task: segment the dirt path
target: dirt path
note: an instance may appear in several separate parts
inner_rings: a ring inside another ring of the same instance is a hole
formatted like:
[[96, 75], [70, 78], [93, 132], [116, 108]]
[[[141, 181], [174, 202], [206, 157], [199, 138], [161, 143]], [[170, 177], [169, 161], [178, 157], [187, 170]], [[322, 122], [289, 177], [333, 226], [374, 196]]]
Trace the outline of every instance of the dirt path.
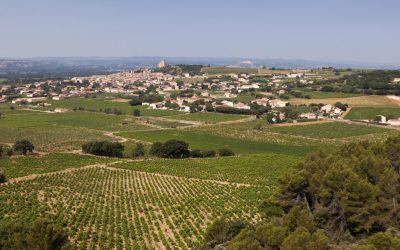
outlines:
[[[104, 132], [104, 135], [115, 139], [119, 142], [121, 143], [125, 143], [126, 142], [130, 140], [128, 139], [127, 138], [115, 135], [114, 136], [114, 132], [109, 131], [105, 131], [107, 132]], [[119, 131], [115, 132], [116, 133]]]

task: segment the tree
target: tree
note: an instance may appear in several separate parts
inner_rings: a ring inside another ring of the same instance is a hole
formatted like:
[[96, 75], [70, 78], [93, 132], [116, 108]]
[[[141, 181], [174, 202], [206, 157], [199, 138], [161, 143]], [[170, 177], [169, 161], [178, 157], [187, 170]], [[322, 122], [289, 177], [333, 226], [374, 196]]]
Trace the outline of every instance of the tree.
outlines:
[[91, 141], [93, 142], [88, 142], [82, 145], [82, 150], [83, 152], [101, 156], [118, 157], [120, 158], [123, 157], [124, 146], [120, 143], [116, 142], [102, 141]]
[[30, 141], [23, 139], [21, 140], [16, 141], [13, 147], [14, 150], [20, 152], [24, 155], [26, 155], [28, 151], [29, 152], [33, 152], [34, 148], [34, 146]]
[[140, 110], [138, 109], [134, 109], [133, 112], [133, 116], [138, 117], [140, 116]]
[[319, 227], [325, 229], [332, 239], [339, 240], [346, 232], [356, 236], [373, 233], [379, 231], [384, 231], [390, 227], [398, 227], [400, 223], [400, 192], [400, 176], [399, 172], [400, 162], [400, 137], [389, 138], [386, 142], [375, 143], [365, 142], [352, 143], [343, 146], [334, 152], [330, 153], [319, 152], [310, 156], [293, 171], [280, 180], [281, 188], [271, 201], [288, 211], [296, 206], [300, 206], [316, 216], [319, 223]]
[[145, 149], [143, 144], [141, 143], [137, 143], [135, 148], [132, 153], [132, 158], [135, 158], [140, 157], [145, 155]]
[[130, 105], [133, 106], [138, 106], [142, 105], [142, 101], [140, 97], [133, 97], [129, 102]]
[[224, 149], [220, 149], [219, 152], [219, 156], [225, 157], [226, 156], [231, 156], [235, 155], [233, 151], [229, 149], [223, 148]]
[[153, 143], [151, 150], [151, 154], [157, 156], [165, 158], [185, 158], [189, 156], [190, 156], [190, 152], [188, 149], [188, 143], [187, 143], [183, 141], [172, 139], [173, 140], [169, 140], [164, 143], [157, 142]]

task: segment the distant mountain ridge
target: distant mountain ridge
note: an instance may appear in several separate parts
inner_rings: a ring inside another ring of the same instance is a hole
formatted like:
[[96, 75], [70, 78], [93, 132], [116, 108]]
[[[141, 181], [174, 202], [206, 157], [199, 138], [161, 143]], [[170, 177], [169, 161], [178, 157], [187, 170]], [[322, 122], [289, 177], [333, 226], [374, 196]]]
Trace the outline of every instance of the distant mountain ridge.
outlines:
[[286, 68], [290, 69], [311, 68], [327, 67], [344, 68], [386, 69], [399, 69], [400, 66], [375, 63], [350, 63], [327, 62], [297, 59], [259, 59], [237, 58], [212, 58], [190, 57], [174, 57], [151, 56], [147, 57], [80, 57], [28, 58], [24, 59], [0, 58], [0, 74], [20, 73], [18, 74], [63, 72], [76, 73], [89, 72], [93, 73], [100, 72], [112, 72], [145, 67], [155, 67], [161, 59], [165, 59], [170, 65], [183, 64], [198, 64], [216, 66], [238, 67], [253, 68], [264, 67]]

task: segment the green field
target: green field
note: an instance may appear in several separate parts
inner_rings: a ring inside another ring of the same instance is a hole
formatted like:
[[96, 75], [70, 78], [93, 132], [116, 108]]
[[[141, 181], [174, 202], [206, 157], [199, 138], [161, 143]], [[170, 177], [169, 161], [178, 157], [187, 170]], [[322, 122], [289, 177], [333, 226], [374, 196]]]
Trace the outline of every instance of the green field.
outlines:
[[312, 99], [316, 99], [335, 98], [346, 98], [353, 97], [362, 96], [362, 94], [352, 93], [332, 92], [328, 92], [314, 91], [307, 91], [303, 93], [305, 94], [303, 95], [309, 95]]
[[142, 116], [157, 116], [155, 117], [175, 115], [183, 113], [179, 111], [169, 110], [165, 110], [151, 109], [146, 106], [136, 106], [134, 107], [130, 106], [128, 102], [119, 102], [111, 100], [101, 99], [77, 98], [68, 99], [57, 101], [49, 101], [50, 104], [52, 104], [52, 108], [60, 107], [61, 108], [66, 108], [71, 109], [81, 107], [85, 108], [85, 110], [90, 111], [94, 111], [99, 112], [101, 108], [104, 111], [106, 108], [122, 110], [123, 114], [132, 115], [134, 109], [139, 109]]
[[174, 139], [183, 140], [189, 143], [189, 147], [192, 149], [217, 150], [223, 148], [227, 148], [231, 149], [238, 154], [248, 154], [273, 153], [278, 153], [294, 155], [304, 155], [317, 149], [317, 146], [307, 145], [302, 146], [292, 145], [286, 145], [275, 142], [261, 142], [252, 140], [248, 140], [244, 138], [234, 138], [215, 135], [206, 132], [171, 129], [166, 130], [161, 130], [134, 132], [125, 132], [117, 133], [117, 135], [129, 138], [150, 142], [160, 141], [163, 142], [170, 139]]
[[347, 124], [340, 122], [332, 122], [328, 123], [325, 123], [309, 125], [282, 126], [276, 126], [271, 128], [271, 131], [293, 135], [310, 137], [319, 138], [328, 138], [330, 139], [357, 136], [387, 132], [388, 130], [384, 128], [370, 127], [362, 125]]
[[6, 177], [10, 179], [18, 177], [27, 176], [33, 174], [39, 174], [53, 172], [63, 170], [69, 168], [77, 168], [82, 167], [88, 165], [101, 164], [118, 161], [116, 159], [101, 157], [90, 156], [82, 155], [57, 153], [53, 153], [47, 155], [26, 157], [10, 158], [0, 159], [0, 169], [4, 170]]
[[65, 228], [75, 249], [191, 249], [204, 239], [206, 228], [216, 218], [222, 216], [233, 219], [239, 217], [248, 222], [258, 221], [257, 204], [267, 190], [253, 187], [238, 187], [234, 184], [228, 183], [221, 183], [210, 180], [200, 180], [171, 176], [163, 176], [120, 169], [100, 168], [85, 168], [71, 172], [57, 173], [1, 187], [0, 192], [0, 215], [3, 223], [28, 223], [40, 217], [47, 217]]
[[196, 112], [198, 113], [193, 113], [178, 115], [176, 115], [168, 117], [170, 119], [182, 120], [187, 121], [192, 121], [208, 123], [215, 123], [231, 121], [238, 120], [249, 117], [247, 116], [235, 115], [231, 114], [211, 113], [202, 113]]
[[[122, 115], [107, 114], [92, 112], [78, 112], [56, 113], [48, 113], [33, 111], [26, 111], [22, 113], [18, 112], [21, 110], [15, 110], [15, 111], [8, 113], [1, 119], [0, 128], [30, 128], [50, 125], [63, 126], [79, 127], [91, 129], [113, 131], [139, 130], [148, 129], [149, 127], [143, 124], [139, 124], [134, 117]], [[12, 113], [16, 111], [16, 114]]]
[[270, 153], [265, 154], [237, 156], [232, 157], [218, 158], [186, 159], [181, 160], [165, 159], [124, 163], [113, 165], [115, 167], [152, 173], [158, 173], [183, 177], [204, 179], [256, 185], [261, 185], [273, 187], [277, 184], [278, 178], [303, 159], [302, 157]]
[[259, 220], [258, 205], [273, 192], [279, 178], [302, 159], [302, 157], [269, 154], [222, 158], [171, 160], [163, 159], [120, 163], [107, 166], [113, 159], [67, 154], [51, 154], [38, 157], [22, 157], [0, 160], [0, 167], [12, 178], [33, 174], [45, 174], [23, 179], [0, 188], [0, 214], [3, 223], [27, 223], [44, 216], [61, 225], [66, 229], [74, 247], [80, 249], [172, 248], [191, 249], [204, 239], [206, 229], [216, 217], [223, 216], [229, 219], [238, 217], [253, 223]]
[[392, 116], [397, 119], [398, 118], [400, 118], [400, 107], [354, 107], [350, 111], [345, 118], [348, 119], [360, 119], [358, 120], [366, 119], [373, 120], [376, 116], [380, 115], [387, 116]]

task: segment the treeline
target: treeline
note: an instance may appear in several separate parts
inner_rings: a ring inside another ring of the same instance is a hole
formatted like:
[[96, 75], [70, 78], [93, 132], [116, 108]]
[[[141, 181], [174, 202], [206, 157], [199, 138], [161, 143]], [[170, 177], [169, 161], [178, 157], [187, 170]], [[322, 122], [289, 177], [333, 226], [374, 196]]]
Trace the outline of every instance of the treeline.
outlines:
[[[165, 142], [164, 143], [158, 142], [153, 143], [152, 148], [151, 146], [150, 154], [158, 157], [165, 158], [176, 158], [174, 159], [191, 157], [195, 158], [215, 157], [217, 153], [213, 150], [198, 150], [200, 149], [189, 150], [189, 143], [182, 141], [173, 139]], [[218, 152], [219, 156], [233, 156], [234, 152], [229, 149], [220, 149]]]
[[[193, 158], [197, 158], [214, 157], [218, 155], [222, 157], [235, 155], [233, 151], [229, 149], [223, 148], [218, 150], [218, 153], [214, 150], [204, 150], [196, 149], [190, 150], [187, 142], [179, 140], [171, 139], [163, 143], [161, 142], [154, 142], [151, 147], [148, 153], [152, 156], [163, 158], [179, 159], [192, 157]], [[101, 156], [114, 157], [120, 158], [124, 157], [125, 146], [119, 142], [101, 141], [92, 141], [86, 143], [82, 145], [82, 151], [85, 153]], [[135, 147], [130, 154], [130, 158], [137, 158], [145, 156], [147, 154], [145, 146], [141, 143], [136, 143]]]
[[[321, 91], [328, 92], [340, 92], [372, 94], [381, 95], [387, 95], [389, 94], [400, 95], [400, 84], [393, 84], [392, 82], [394, 78], [400, 78], [400, 70], [372, 70], [374, 71], [356, 72], [353, 74], [344, 76], [338, 79], [333, 79], [321, 81], [316, 82], [322, 86]], [[339, 82], [343, 84], [335, 85], [331, 85]]]
[[254, 226], [249, 225], [235, 221], [231, 222], [220, 220], [216, 221], [208, 230], [205, 242], [199, 249], [216, 249], [222, 246], [228, 250], [251, 249], [319, 249], [342, 249], [400, 249], [400, 136], [387, 139], [385, 142], [362, 142], [352, 143], [342, 146], [332, 153], [320, 152], [312, 154], [279, 181], [280, 186], [277, 192], [261, 206], [260, 211], [264, 218], [261, 222]]
[[143, 95], [136, 96], [130, 99], [129, 104], [132, 106], [139, 106], [143, 104], [141, 103], [153, 103], [160, 102], [164, 100], [164, 97], [161, 95], [152, 94], [148, 95], [143, 94]]
[[201, 65], [197, 65], [183, 64], [178, 64], [174, 66], [168, 66], [161, 68], [155, 68], [154, 71], [156, 72], [160, 72], [166, 74], [178, 75], [186, 73], [188, 73], [191, 75], [200, 75], [201, 73], [201, 69], [205, 66]]

